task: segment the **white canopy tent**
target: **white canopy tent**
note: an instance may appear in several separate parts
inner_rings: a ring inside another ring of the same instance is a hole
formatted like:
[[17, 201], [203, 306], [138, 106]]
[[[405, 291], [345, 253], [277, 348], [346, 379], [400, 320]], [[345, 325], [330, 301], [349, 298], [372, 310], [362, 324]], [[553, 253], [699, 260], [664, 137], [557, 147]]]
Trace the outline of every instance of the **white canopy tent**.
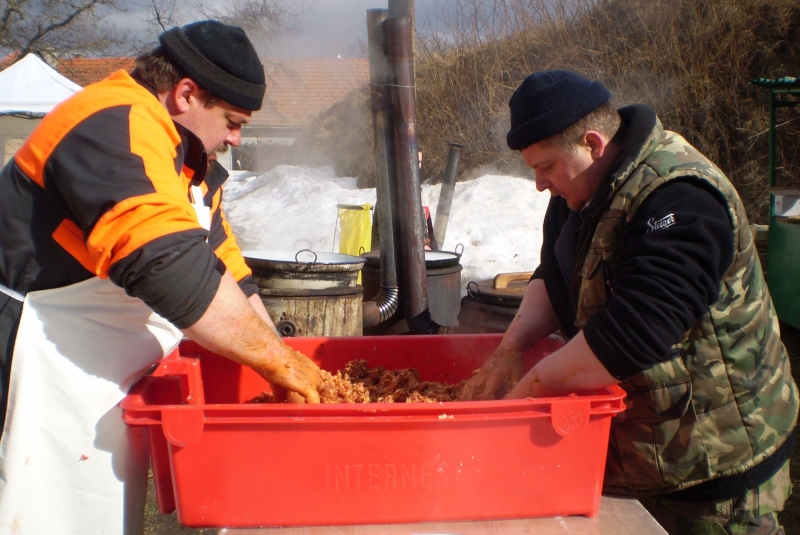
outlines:
[[60, 102], [82, 88], [50, 67], [35, 54], [29, 54], [0, 73], [0, 133], [4, 154], [3, 165], [7, 162], [40, 121], [42, 117]]
[[82, 88], [49, 66], [36, 55], [30, 53], [22, 59], [0, 73], [0, 115], [15, 115], [42, 116], [48, 112], [57, 104]]

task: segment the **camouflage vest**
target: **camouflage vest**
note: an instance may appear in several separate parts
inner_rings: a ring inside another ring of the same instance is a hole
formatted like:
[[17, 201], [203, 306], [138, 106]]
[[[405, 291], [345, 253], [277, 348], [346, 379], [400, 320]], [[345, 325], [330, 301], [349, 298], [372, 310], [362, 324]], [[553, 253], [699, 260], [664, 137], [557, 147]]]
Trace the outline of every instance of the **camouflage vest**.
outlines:
[[719, 298], [674, 347], [681, 357], [657, 365], [620, 384], [627, 393], [626, 410], [613, 418], [605, 480], [606, 492], [655, 494], [680, 490], [711, 479], [744, 472], [770, 455], [782, 444], [796, 424], [799, 394], [790, 373], [788, 354], [780, 339], [778, 320], [764, 278], [744, 208], [734, 188], [721, 171], [680, 136], [665, 130], [658, 122], [637, 157], [627, 160], [612, 177], [612, 193], [593, 235], [589, 250], [574, 282], [578, 294], [576, 327], [580, 328], [607, 301], [609, 271], [620, 232], [651, 192], [673, 179], [689, 177], [717, 189], [726, 201], [734, 236], [734, 260], [721, 280]]

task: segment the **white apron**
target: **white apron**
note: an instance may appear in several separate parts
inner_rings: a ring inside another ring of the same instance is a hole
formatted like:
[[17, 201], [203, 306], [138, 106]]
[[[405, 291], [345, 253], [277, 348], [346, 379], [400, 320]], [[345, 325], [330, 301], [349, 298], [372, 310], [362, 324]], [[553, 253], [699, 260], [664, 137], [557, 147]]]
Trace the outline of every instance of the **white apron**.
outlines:
[[41, 535], [58, 534], [141, 534], [147, 481], [147, 446], [144, 428], [126, 428], [118, 405], [133, 384], [157, 361], [177, 347], [182, 333], [139, 300], [107, 280], [94, 278], [62, 288], [31, 292], [25, 296], [13, 356], [6, 421], [0, 446], [0, 533]]

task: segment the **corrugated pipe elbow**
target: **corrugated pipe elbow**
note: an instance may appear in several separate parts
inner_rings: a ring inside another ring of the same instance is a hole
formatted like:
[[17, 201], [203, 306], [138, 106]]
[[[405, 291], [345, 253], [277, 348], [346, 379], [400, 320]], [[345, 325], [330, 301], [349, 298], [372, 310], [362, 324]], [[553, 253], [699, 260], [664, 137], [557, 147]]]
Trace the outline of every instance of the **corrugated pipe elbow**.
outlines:
[[399, 307], [400, 297], [399, 288], [381, 286], [373, 299], [363, 303], [363, 325], [366, 327], [373, 327], [391, 318], [397, 311]]
[[412, 333], [417, 334], [442, 334], [448, 331], [433, 320], [428, 309], [426, 309], [413, 318], [407, 318], [407, 322]]

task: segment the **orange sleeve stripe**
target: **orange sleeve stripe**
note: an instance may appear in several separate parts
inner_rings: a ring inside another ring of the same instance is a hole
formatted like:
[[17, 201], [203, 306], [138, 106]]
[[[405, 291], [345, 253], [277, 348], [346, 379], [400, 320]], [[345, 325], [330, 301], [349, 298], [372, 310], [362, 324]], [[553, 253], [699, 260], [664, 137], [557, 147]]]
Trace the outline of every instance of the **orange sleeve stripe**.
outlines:
[[128, 198], [119, 203], [99, 219], [87, 241], [87, 246], [95, 267], [92, 271], [101, 277], [106, 276], [111, 265], [124, 258], [141, 247], [158, 238], [182, 231], [200, 229], [195, 213], [188, 201], [182, 204], [176, 203], [174, 198], [158, 193]]
[[237, 243], [232, 229], [222, 213], [222, 225], [226, 235], [226, 240], [216, 249], [215, 253], [223, 262], [234, 278], [237, 282], [252, 274], [252, 272], [245, 262], [241, 254], [241, 251]]
[[190, 178], [184, 174], [180, 175], [176, 172], [174, 164], [177, 153], [176, 148], [181, 141], [170, 117], [150, 107], [135, 106], [130, 109], [129, 121], [131, 152], [141, 157], [145, 168], [145, 173], [157, 192], [171, 195], [178, 199], [188, 199], [187, 195], [189, 188]]
[[[220, 187], [217, 191], [212, 200], [212, 204], [211, 209], [212, 213], [215, 213], [220, 205], [222, 196], [222, 190]], [[203, 185], [207, 190], [207, 186], [204, 181]], [[224, 215], [223, 218], [224, 221]]]
[[175, 147], [181, 142], [170, 117], [156, 108], [145, 106], [133, 106], [129, 114], [131, 151], [142, 158], [146, 175], [156, 192], [126, 199], [118, 203], [98, 220], [88, 240], [89, 250], [97, 264], [99, 273], [107, 273], [110, 266], [152, 241], [163, 236], [187, 230], [197, 230], [202, 228], [188, 199], [188, 193], [191, 170], [184, 167], [185, 173], [177, 174], [174, 167]]
[[96, 112], [116, 106], [126, 106], [130, 108], [129, 120], [131, 152], [140, 156], [144, 162], [146, 178], [152, 185], [156, 192], [123, 200], [100, 218], [85, 243], [81, 231], [72, 221], [66, 220], [52, 234], [53, 239], [57, 242], [88, 270], [98, 276], [107, 277], [110, 266], [155, 239], [174, 233], [201, 228], [188, 199], [189, 172], [178, 173], [175, 169], [176, 148], [181, 142], [180, 136], [164, 106], [125, 72], [120, 70], [99, 83], [88, 86], [60, 104], [47, 115], [14, 157], [21, 170], [37, 184], [44, 187], [44, 170], [51, 155], [63, 138], [77, 125]]
[[[103, 109], [138, 102], [157, 111], [161, 108], [160, 115], [170, 118], [166, 110], [147, 90], [140, 86], [124, 71], [118, 71], [102, 82], [88, 86], [58, 105], [43, 118], [41, 122], [13, 157], [22, 171], [40, 186], [44, 188], [44, 170], [46, 163], [52, 152], [64, 137], [79, 123], [92, 114]], [[172, 144], [177, 145], [179, 139]]]
[[65, 218], [52, 234], [52, 238], [81, 264], [84, 268], [95, 274], [95, 264], [84, 242], [82, 233], [78, 226], [70, 220]]

